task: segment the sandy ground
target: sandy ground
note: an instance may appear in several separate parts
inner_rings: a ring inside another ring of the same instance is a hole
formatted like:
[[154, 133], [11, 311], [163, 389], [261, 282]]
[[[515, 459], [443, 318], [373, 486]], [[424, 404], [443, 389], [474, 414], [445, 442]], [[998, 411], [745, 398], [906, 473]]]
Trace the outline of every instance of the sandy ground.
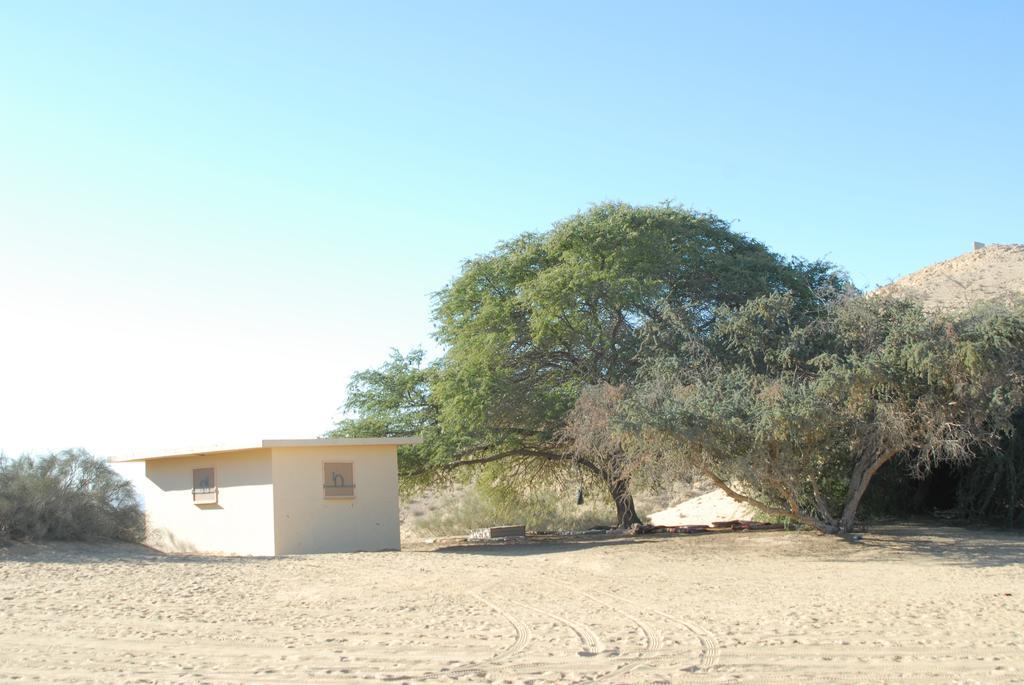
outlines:
[[949, 528], [892, 527], [875, 530], [857, 544], [810, 533], [772, 532], [641, 538], [598, 538], [483, 546], [429, 547], [389, 553], [263, 558], [164, 556], [136, 546], [55, 544], [0, 549], [0, 681], [72, 682], [536, 682], [963, 683], [1024, 682], [1024, 536]]

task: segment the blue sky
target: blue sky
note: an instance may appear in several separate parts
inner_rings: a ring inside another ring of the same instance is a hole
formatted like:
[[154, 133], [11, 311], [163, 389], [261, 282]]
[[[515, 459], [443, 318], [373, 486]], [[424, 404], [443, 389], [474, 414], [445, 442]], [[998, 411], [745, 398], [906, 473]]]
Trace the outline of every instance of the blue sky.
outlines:
[[7, 453], [80, 445], [102, 454], [202, 443], [314, 435], [330, 427], [350, 372], [381, 362], [390, 347], [408, 348], [429, 339], [429, 293], [446, 284], [465, 259], [525, 230], [538, 230], [595, 202], [612, 199], [644, 204], [668, 199], [717, 214], [781, 253], [835, 260], [866, 288], [968, 250], [972, 242], [1022, 241], [1024, 6], [1020, 3], [593, 3], [5, 3], [0, 8], [0, 446]]

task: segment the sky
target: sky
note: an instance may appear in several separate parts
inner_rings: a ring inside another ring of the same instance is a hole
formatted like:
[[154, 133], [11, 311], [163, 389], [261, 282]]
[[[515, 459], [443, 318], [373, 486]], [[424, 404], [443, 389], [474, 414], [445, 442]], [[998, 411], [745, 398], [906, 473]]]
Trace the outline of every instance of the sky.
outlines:
[[351, 373], [382, 363], [391, 348], [431, 347], [431, 295], [456, 275], [463, 261], [525, 231], [538, 231], [599, 201], [617, 200], [643, 205], [668, 200], [719, 216], [781, 254], [832, 260], [866, 289], [969, 250], [972, 242], [1024, 242], [1024, 40], [1024, 2], [692, 2], [408, 2], [0, 3], [0, 448], [7, 456], [79, 446], [101, 456], [321, 435], [337, 420]]

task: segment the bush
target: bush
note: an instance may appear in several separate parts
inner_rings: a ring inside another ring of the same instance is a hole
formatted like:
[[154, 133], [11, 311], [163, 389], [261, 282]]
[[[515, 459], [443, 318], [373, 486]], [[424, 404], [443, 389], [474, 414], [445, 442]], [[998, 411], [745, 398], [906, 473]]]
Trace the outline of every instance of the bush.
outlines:
[[1000, 449], [984, 450], [959, 479], [957, 494], [957, 506], [961, 514], [970, 519], [995, 523], [1009, 527], [1024, 527], [1024, 411], [1020, 411], [1015, 417], [1013, 431], [1005, 436]]
[[14, 460], [0, 457], [0, 539], [36, 539], [77, 540], [115, 539], [129, 541], [140, 541], [144, 534], [144, 516], [132, 484], [112, 470], [106, 463], [83, 450], [66, 450], [61, 452], [37, 457], [23, 456]]
[[587, 489], [585, 505], [577, 507], [575, 490], [570, 488], [540, 487], [521, 492], [514, 496], [495, 488], [493, 484], [481, 479], [467, 487], [441, 494], [428, 511], [415, 514], [416, 518], [406, 521], [415, 536], [465, 535], [475, 529], [492, 526], [524, 524], [528, 531], [580, 531], [599, 525], [615, 525], [615, 508], [606, 493], [596, 488]]

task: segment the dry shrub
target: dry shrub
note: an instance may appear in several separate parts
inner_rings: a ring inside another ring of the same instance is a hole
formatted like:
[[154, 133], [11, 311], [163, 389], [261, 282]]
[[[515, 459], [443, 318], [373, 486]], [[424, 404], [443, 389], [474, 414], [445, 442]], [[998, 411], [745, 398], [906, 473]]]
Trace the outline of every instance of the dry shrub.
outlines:
[[437, 494], [432, 499], [432, 506], [413, 517], [406, 517], [405, 524], [414, 537], [463, 535], [475, 529], [498, 525], [525, 525], [528, 531], [580, 531], [599, 525], [611, 526], [615, 524], [614, 509], [606, 493], [599, 487], [587, 488], [584, 505], [577, 506], [575, 488], [546, 485], [542, 487], [523, 491], [511, 498], [506, 491], [493, 488], [491, 483], [479, 479], [474, 485]]
[[67, 450], [38, 457], [23, 456], [17, 459], [0, 458], [0, 539], [17, 539], [88, 540], [109, 539], [140, 541], [144, 534], [144, 518], [137, 496], [131, 483], [112, 470], [105, 461], [96, 458], [83, 450]]

